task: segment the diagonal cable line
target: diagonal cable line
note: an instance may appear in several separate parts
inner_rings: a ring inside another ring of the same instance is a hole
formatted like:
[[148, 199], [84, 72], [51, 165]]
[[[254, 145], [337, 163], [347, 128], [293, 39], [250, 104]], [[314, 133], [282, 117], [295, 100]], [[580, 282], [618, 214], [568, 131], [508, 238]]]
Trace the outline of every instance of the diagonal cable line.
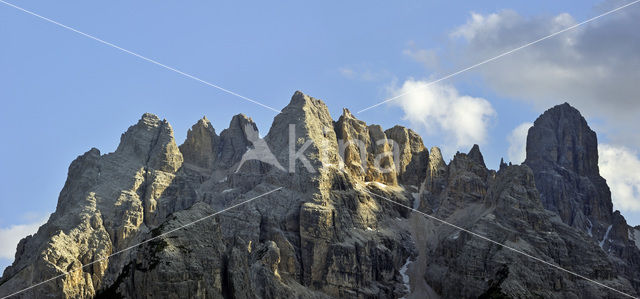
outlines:
[[280, 187], [267, 192], [221, 210], [196, 220], [188, 223], [166, 232], [145, 240], [141, 242], [125, 248], [105, 257], [96, 260], [69, 271], [63, 272], [62, 274], [55, 276], [51, 278], [35, 284], [23, 289], [1, 298], [0, 299], [5, 299], [16, 295], [46, 283], [52, 281], [70, 274], [75, 271], [81, 270], [86, 267], [94, 264], [101, 261], [106, 260], [114, 256], [164, 236], [212, 217], [245, 204], [272, 193], [284, 188]]
[[71, 31], [121, 51], [134, 56], [151, 63], [197, 81], [204, 84], [245, 100], [258, 105], [280, 114], [281, 111], [262, 103], [222, 87], [199, 78], [193, 75], [184, 72], [177, 69], [154, 60], [132, 51], [126, 49], [76, 29], [53, 20], [13, 4], [2, 0], [0, 2], [6, 5], [17, 9], [36, 17]]
[[438, 79], [427, 83], [408, 91], [384, 100], [376, 104], [357, 111], [358, 114], [386, 103], [390, 102], [399, 98], [417, 91], [439, 82], [456, 76], [460, 74], [478, 67], [528, 47], [565, 32], [571, 30], [620, 10], [640, 2], [640, 0], [637, 0], [608, 11], [579, 23], [571, 26], [538, 39], [508, 51], [465, 68], [447, 75]]
[[369, 191], [365, 189], [362, 190], [369, 194], [405, 208], [439, 222], [482, 239], [510, 250], [545, 264], [552, 267], [588, 281], [605, 288], [631, 298], [638, 298], [631, 295], [584, 276], [539, 258], [526, 253], [520, 250], [488, 238], [484, 236], [461, 227], [413, 208], [397, 202], [385, 197]]

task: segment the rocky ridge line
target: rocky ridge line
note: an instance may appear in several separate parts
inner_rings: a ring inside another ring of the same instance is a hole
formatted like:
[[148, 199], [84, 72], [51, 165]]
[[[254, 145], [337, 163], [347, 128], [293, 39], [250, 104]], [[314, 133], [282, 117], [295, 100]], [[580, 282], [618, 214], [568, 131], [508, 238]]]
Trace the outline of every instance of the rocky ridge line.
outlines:
[[[458, 152], [447, 165], [437, 146], [428, 151], [418, 134], [400, 125], [387, 130], [359, 121], [347, 109], [335, 122], [323, 102], [297, 91], [262, 141], [257, 139], [257, 126], [246, 115], [234, 115], [229, 126], [218, 135], [205, 117], [192, 126], [184, 143], [177, 147], [170, 124], [148, 113], [126, 131], [116, 152], [103, 155], [95, 148], [73, 161], [55, 212], [36, 234], [20, 241], [13, 265], [6, 269], [0, 281], [0, 296], [93, 261], [280, 186], [282, 190], [183, 230], [179, 234], [168, 235], [28, 291], [17, 297], [36, 297], [48, 294], [57, 297], [164, 297], [181, 296], [215, 298], [346, 297], [419, 298], [424, 295], [448, 297], [614, 297], [612, 292], [490, 243], [442, 225], [368, 194], [373, 192], [524, 251], [633, 295], [640, 289], [637, 261], [640, 229], [629, 227], [620, 213], [611, 211], [610, 193], [597, 168], [597, 139], [578, 111], [566, 104], [554, 107], [541, 116], [529, 132], [527, 161], [522, 166], [501, 164], [499, 171], [488, 170], [477, 144], [466, 154]], [[243, 154], [260, 146], [268, 146], [280, 167], [255, 160], [242, 161]], [[289, 153], [289, 125], [295, 124], [293, 151], [305, 150], [292, 165]], [[585, 229], [586, 218], [593, 223], [591, 236]], [[601, 242], [608, 224], [610, 237]], [[394, 148], [399, 155], [382, 155]], [[556, 190], [564, 190], [561, 198], [554, 197]], [[587, 195], [575, 191], [586, 186]]]

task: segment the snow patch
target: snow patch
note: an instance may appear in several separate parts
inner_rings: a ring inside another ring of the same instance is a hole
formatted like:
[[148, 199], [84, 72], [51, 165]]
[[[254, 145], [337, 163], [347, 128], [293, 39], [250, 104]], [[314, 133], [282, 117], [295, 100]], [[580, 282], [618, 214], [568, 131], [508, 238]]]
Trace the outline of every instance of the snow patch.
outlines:
[[612, 227], [612, 225], [609, 225], [604, 236], [603, 240], [601, 241], [600, 241], [599, 245], [602, 249], [603, 247], [605, 242], [608, 238], [608, 236]]
[[451, 238], [454, 240], [458, 239], [460, 235], [460, 231], [458, 231], [452, 235]]
[[373, 229], [371, 227], [367, 227], [366, 230], [369, 231], [373, 231]]
[[414, 199], [413, 204], [413, 209], [416, 209], [416, 211], [419, 207], [420, 202], [419, 199], [419, 193], [411, 193]]
[[[402, 277], [402, 280], [404, 285], [407, 292], [408, 293], [412, 292], [411, 291], [410, 284], [410, 279], [407, 273], [408, 267], [411, 262], [410, 259], [410, 257], [408, 257], [405, 263], [401, 268], [399, 271]], [[406, 297], [401, 297], [404, 298]]]
[[640, 230], [639, 230], [635, 228], [631, 228], [633, 229], [629, 230], [629, 239], [634, 241], [635, 245], [640, 249]]
[[231, 192], [229, 191], [235, 190], [233, 188], [231, 189], [226, 189], [222, 191], [223, 195], [225, 193]]
[[228, 177], [226, 177], [218, 181], [218, 183], [222, 183], [227, 181]]
[[588, 225], [589, 223], [589, 227], [587, 231], [587, 232], [590, 237], [593, 237], [592, 230], [593, 226], [592, 222], [588, 219], [587, 218]]

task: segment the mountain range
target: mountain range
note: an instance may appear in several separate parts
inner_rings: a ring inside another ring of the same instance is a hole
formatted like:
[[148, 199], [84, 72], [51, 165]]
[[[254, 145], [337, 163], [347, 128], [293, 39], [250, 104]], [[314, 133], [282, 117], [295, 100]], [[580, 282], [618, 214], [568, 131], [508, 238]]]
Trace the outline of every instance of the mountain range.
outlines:
[[256, 124], [244, 114], [233, 116], [228, 128], [217, 134], [209, 120], [202, 118], [189, 130], [184, 144], [177, 146], [170, 123], [148, 112], [124, 133], [115, 152], [104, 154], [94, 147], [72, 162], [55, 211], [37, 233], [20, 240], [13, 264], [0, 277], [0, 295], [15, 298], [375, 298], [615, 298], [640, 296], [640, 227], [630, 227], [618, 210], [614, 212], [609, 187], [598, 171], [597, 137], [578, 110], [566, 103], [551, 108], [538, 117], [527, 136], [526, 159], [521, 165], [501, 163], [496, 171], [487, 168], [478, 145], [446, 162], [438, 147], [427, 148], [419, 134], [400, 125], [384, 130], [378, 125], [367, 125], [347, 110], [335, 121], [322, 101], [296, 91], [289, 104], [276, 116], [268, 133], [260, 139]]

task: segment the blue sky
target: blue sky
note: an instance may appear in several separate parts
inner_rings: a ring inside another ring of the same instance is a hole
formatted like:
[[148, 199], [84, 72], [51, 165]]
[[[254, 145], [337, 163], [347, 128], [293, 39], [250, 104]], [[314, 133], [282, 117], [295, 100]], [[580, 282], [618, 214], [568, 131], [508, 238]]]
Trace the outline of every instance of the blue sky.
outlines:
[[[79, 1], [14, 1], [17, 5], [276, 108], [284, 107], [296, 89], [325, 101], [336, 120], [345, 106], [354, 112], [376, 103], [400, 91], [407, 80], [428, 81], [478, 61], [474, 53], [492, 54], [503, 48], [486, 47], [477, 37], [481, 34], [451, 36], [466, 23], [468, 31], [480, 27], [491, 34], [511, 34], [510, 28], [541, 28], [529, 34], [532, 38], [552, 29], [543, 26], [566, 12], [576, 23], [625, 1], [492, 1], [406, 1], [399, 3], [353, 1], [310, 4], [292, 1], [274, 5], [270, 2], [204, 2], [114, 1], [102, 3]], [[268, 130], [275, 113], [52, 24], [0, 3], [0, 102], [0, 124], [3, 130], [4, 146], [0, 147], [0, 232], [19, 232], [27, 228], [15, 226], [38, 223], [53, 211], [71, 161], [94, 146], [105, 153], [115, 150], [121, 134], [145, 112], [156, 114], [172, 123], [178, 143], [184, 141], [187, 129], [205, 114], [219, 132], [225, 128], [234, 114], [243, 113], [253, 118], [263, 133]], [[508, 87], [515, 86], [490, 72], [524, 72], [522, 62], [533, 53], [548, 53], [542, 45], [526, 54], [491, 63], [498, 69], [483, 68], [443, 82], [462, 96], [468, 96], [490, 105], [493, 112], [486, 120], [486, 136], [480, 142], [488, 167], [496, 169], [501, 156], [506, 158], [510, 145], [508, 137], [523, 122], [532, 122], [545, 109], [564, 101], [571, 90], [557, 89], [558, 96], [533, 92], [531, 98]], [[449, 120], [426, 125], [408, 116], [400, 104], [388, 104], [355, 115], [368, 123], [377, 123], [386, 128], [399, 124], [413, 128], [422, 135], [426, 146], [445, 146], [449, 155], [457, 149], [467, 152], [470, 146], [461, 146], [451, 138]], [[606, 102], [570, 101], [584, 112], [602, 141], [611, 143], [632, 161], [637, 158], [638, 143], [617, 133], [620, 127], [610, 115]], [[640, 217], [634, 205], [626, 205], [623, 214], [632, 225], [640, 224]], [[437, 64], [424, 63], [416, 53], [433, 53]], [[473, 22], [472, 12], [485, 17], [477, 24]], [[0, 269], [12, 261], [0, 256]], [[504, 24], [508, 31], [490, 31]], [[585, 33], [578, 40], [593, 38]], [[634, 185], [622, 179], [621, 186]], [[640, 6], [628, 8], [638, 12]]]

